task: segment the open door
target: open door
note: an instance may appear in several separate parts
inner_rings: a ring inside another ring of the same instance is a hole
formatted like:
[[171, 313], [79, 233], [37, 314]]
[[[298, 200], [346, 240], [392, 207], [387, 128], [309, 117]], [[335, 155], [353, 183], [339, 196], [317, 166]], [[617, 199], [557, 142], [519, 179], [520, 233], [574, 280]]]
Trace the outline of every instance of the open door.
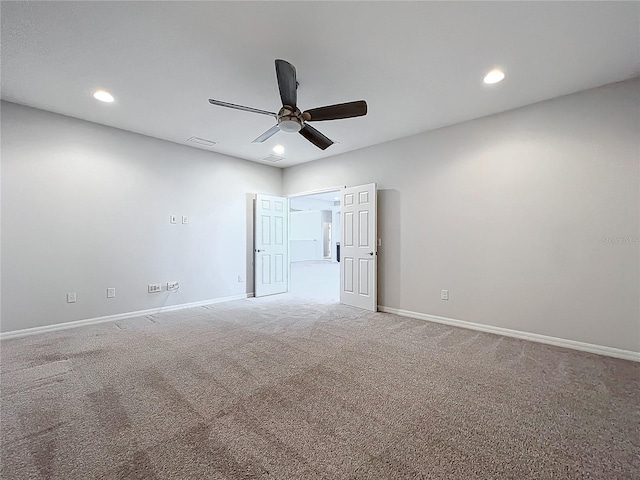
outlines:
[[257, 297], [288, 292], [289, 259], [288, 251], [289, 202], [288, 198], [257, 194], [255, 207], [254, 264], [254, 295]]
[[344, 188], [341, 192], [341, 211], [342, 233], [341, 237], [340, 296], [341, 303], [372, 311], [377, 311], [377, 196], [376, 183], [354, 187]]

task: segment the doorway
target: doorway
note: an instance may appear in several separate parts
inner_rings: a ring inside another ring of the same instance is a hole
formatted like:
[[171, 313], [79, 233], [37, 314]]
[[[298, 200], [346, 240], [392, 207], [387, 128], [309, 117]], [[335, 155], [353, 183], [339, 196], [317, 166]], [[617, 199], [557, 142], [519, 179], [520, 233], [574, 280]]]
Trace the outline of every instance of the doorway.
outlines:
[[[256, 297], [288, 292], [297, 293], [297, 288], [306, 284], [300, 281], [318, 278], [310, 271], [303, 272], [300, 268], [331, 264], [338, 273], [339, 303], [377, 312], [377, 246], [382, 242], [377, 237], [377, 185], [372, 183], [352, 187], [333, 188], [322, 191], [279, 197], [257, 194], [254, 211], [254, 291]], [[308, 299], [319, 294], [323, 300], [327, 292], [332, 298], [335, 294], [334, 275], [328, 275], [318, 285], [307, 287], [298, 293]], [[310, 229], [301, 226], [299, 220], [310, 225]], [[325, 223], [330, 221], [332, 228], [324, 228]], [[290, 236], [292, 215], [294, 232]], [[297, 276], [298, 281], [291, 282], [293, 275]], [[323, 248], [328, 241], [329, 249]]]
[[340, 299], [340, 267], [339, 263], [340, 235], [340, 189], [289, 197], [290, 215], [290, 292], [297, 296], [338, 303]]

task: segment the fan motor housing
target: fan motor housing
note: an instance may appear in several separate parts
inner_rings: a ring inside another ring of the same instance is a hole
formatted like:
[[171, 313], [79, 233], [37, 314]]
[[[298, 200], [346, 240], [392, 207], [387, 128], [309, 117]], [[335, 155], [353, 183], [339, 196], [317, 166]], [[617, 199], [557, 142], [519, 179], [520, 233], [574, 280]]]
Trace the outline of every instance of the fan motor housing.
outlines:
[[293, 109], [288, 106], [283, 106], [278, 113], [277, 119], [278, 125], [282, 131], [290, 133], [296, 133], [300, 131], [303, 125], [303, 120], [301, 112], [297, 108]]

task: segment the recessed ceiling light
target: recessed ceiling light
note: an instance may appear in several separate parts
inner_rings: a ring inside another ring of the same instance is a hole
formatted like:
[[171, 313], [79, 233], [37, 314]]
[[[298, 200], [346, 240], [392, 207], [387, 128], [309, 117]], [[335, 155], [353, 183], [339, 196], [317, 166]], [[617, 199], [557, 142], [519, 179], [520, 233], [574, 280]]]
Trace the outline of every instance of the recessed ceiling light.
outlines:
[[104, 90], [97, 90], [93, 95], [94, 98], [98, 100], [103, 102], [110, 103], [114, 101], [114, 97], [108, 92]]
[[483, 81], [487, 84], [494, 84], [499, 82], [503, 80], [505, 76], [504, 72], [498, 69], [494, 69], [487, 73]]
[[283, 146], [281, 145], [277, 145], [273, 147], [274, 154], [275, 153], [279, 155], [283, 154], [285, 150]]

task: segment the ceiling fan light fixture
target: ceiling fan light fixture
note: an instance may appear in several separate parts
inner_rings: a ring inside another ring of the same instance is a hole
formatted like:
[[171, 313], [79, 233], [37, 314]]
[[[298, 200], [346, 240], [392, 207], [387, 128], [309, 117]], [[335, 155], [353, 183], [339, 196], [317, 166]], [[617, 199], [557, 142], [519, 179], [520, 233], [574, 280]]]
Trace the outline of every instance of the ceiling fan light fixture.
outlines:
[[492, 70], [486, 74], [483, 80], [485, 84], [493, 84], [497, 83], [501, 81], [505, 78], [505, 75], [503, 71], [499, 69], [494, 69]]
[[298, 121], [286, 119], [282, 119], [279, 123], [279, 126], [282, 131], [289, 133], [296, 133], [300, 131], [302, 127], [302, 125]]

